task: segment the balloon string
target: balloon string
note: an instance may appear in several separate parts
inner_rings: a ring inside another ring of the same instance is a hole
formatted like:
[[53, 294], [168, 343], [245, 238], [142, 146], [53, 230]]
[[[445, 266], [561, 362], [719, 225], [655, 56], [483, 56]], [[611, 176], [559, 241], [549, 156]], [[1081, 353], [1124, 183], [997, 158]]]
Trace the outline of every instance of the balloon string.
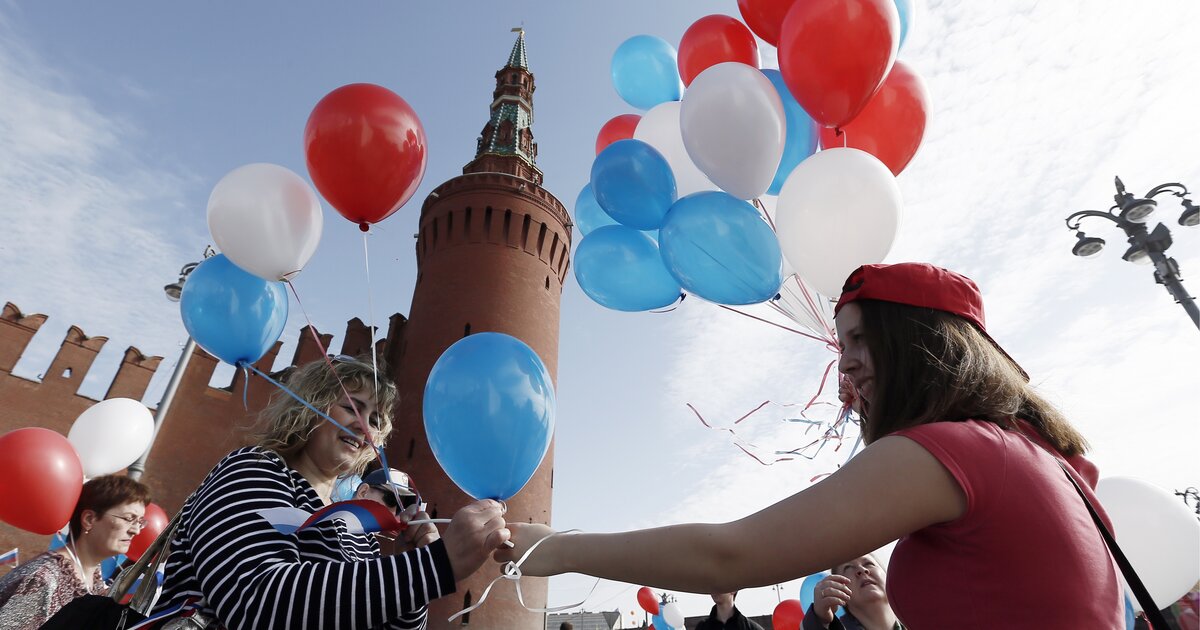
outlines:
[[372, 291], [370, 275], [369, 256], [367, 236], [368, 232], [362, 232], [362, 236], [367, 289], [369, 327], [371, 338], [372, 372], [375, 395], [378, 396], [379, 387], [378, 382], [378, 368], [377, 353], [375, 341], [375, 332], [376, 330], [374, 316]]
[[717, 306], [727, 310], [785, 330], [817, 341], [826, 342], [826, 340], [774, 322], [744, 312], [725, 305], [718, 304]]
[[248, 403], [249, 375], [247, 368], [243, 365], [241, 366], [243, 378], [243, 406], [245, 411], [249, 412]]
[[555, 532], [537, 541], [515, 562], [510, 561], [504, 565], [501, 575], [492, 580], [481, 594], [479, 600], [474, 604], [461, 610], [448, 618], [447, 622], [452, 622], [457, 618], [467, 614], [483, 605], [493, 587], [501, 580], [513, 581], [518, 601], [523, 608], [530, 612], [541, 613], [552, 613], [584, 605], [601, 581], [597, 579], [586, 597], [578, 602], [561, 606], [542, 608], [532, 608], [524, 603], [520, 580], [522, 574], [519, 568], [542, 543], [554, 536], [576, 533], [580, 530], [567, 530], [562, 532]]
[[242, 362], [238, 365], [243, 368], [252, 371], [297, 401], [302, 405], [320, 417], [329, 422], [345, 433], [357, 439], [357, 435], [347, 427], [323, 412], [319, 410], [310, 403], [302, 398], [287, 387], [269, 376], [247, 362]]
[[[319, 350], [321, 356], [332, 373], [353, 413], [364, 438], [376, 454], [381, 463], [384, 473], [386, 483], [391, 484], [389, 465], [383, 450], [375, 443], [371, 430], [363, 418], [359, 410], [358, 405], [351, 396], [333, 364], [326, 349], [322, 343], [305, 309], [294, 285], [290, 280], [284, 280], [292, 292], [308, 325], [307, 327]], [[333, 420], [324, 414], [319, 414], [328, 419]], [[312, 406], [308, 405], [310, 409], [316, 410]]]

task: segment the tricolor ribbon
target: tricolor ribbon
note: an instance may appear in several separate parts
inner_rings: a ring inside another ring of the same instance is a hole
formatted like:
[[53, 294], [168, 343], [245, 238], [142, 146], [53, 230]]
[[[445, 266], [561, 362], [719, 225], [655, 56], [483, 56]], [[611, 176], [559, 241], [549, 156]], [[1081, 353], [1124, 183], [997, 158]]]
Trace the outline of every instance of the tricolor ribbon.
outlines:
[[0, 555], [0, 566], [11, 564], [16, 565], [18, 564], [18, 548], [14, 548]]
[[319, 523], [335, 519], [343, 519], [349, 533], [397, 532], [406, 530], [411, 525], [449, 523], [449, 519], [425, 519], [406, 521], [399, 520], [391, 510], [377, 501], [366, 499], [353, 499], [333, 503], [313, 513], [295, 507], [279, 507], [263, 509], [256, 512], [275, 529], [286, 535], [294, 534], [310, 528]]

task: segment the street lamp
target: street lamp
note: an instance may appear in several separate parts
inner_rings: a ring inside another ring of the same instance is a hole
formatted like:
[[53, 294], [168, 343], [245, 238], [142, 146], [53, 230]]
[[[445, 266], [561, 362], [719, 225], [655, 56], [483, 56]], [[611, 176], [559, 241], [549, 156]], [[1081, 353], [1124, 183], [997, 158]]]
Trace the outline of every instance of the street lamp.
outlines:
[[[154, 420], [154, 428], [151, 442], [144, 453], [137, 460], [127, 468], [127, 476], [132, 479], [139, 480], [144, 472], [146, 462], [154, 442], [171, 405], [195, 348], [195, 342], [189, 335], [161, 400], [156, 410]], [[164, 292], [168, 300], [172, 302], [179, 301], [188, 276], [199, 266], [199, 262], [191, 262], [186, 264], [181, 268], [179, 277], [176, 282], [164, 286]], [[207, 246], [202, 257], [206, 259], [216, 254], [211, 246]]]
[[1129, 247], [1121, 257], [1128, 262], [1143, 265], [1153, 264], [1155, 281], [1165, 286], [1174, 299], [1184, 308], [1195, 325], [1200, 329], [1200, 312], [1193, 297], [1189, 295], [1183, 285], [1178, 264], [1164, 253], [1173, 243], [1169, 229], [1161, 222], [1151, 230], [1147, 230], [1146, 223], [1159, 204], [1153, 197], [1163, 193], [1169, 193], [1179, 198], [1184, 209], [1178, 220], [1179, 225], [1189, 227], [1200, 225], [1200, 209], [1186, 196], [1190, 193], [1184, 185], [1177, 183], [1167, 183], [1154, 187], [1142, 198], [1127, 192], [1120, 178], [1115, 177], [1116, 190], [1115, 203], [1108, 211], [1085, 210], [1073, 213], [1066, 220], [1067, 228], [1076, 232], [1077, 240], [1071, 251], [1074, 255], [1086, 258], [1097, 256], [1106, 244], [1101, 238], [1087, 236], [1080, 228], [1080, 221], [1086, 217], [1099, 217], [1115, 223], [1126, 234]]

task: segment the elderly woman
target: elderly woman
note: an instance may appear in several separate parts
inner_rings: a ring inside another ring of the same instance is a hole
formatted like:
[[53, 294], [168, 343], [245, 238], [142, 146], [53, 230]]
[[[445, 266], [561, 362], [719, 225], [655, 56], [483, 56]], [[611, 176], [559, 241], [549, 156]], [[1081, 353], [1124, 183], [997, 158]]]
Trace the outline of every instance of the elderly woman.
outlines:
[[[515, 549], [496, 553], [496, 560], [512, 561], [542, 540], [521, 568], [526, 576], [575, 572], [627, 582], [693, 592], [724, 592], [800, 578], [898, 539], [889, 567], [888, 599], [899, 620], [908, 628], [1120, 628], [1123, 623], [1121, 587], [1108, 550], [1079, 492], [1094, 504], [1095, 469], [1081, 459], [1086, 442], [1065, 418], [1031, 388], [1023, 370], [988, 336], [984, 326], [982, 298], [976, 285], [964, 276], [926, 264], [866, 265], [850, 275], [834, 312], [842, 352], [838, 367], [858, 392], [867, 448], [833, 474], [807, 489], [740, 520], [721, 524], [687, 524], [625, 533], [560, 535], [541, 525], [511, 524]], [[804, 523], [804, 535], [796, 535], [796, 523]]]
[[350, 532], [342, 519], [332, 519], [292, 534], [279, 533], [259, 512], [271, 508], [297, 508], [314, 513], [331, 502], [331, 493], [339, 476], [361, 473], [374, 455], [358, 418], [368, 423], [374, 444], [381, 445], [391, 432], [391, 412], [397, 397], [393, 384], [381, 378], [376, 391], [371, 365], [361, 360], [338, 357], [331, 366], [320, 360], [297, 369], [286, 381], [291, 390], [349, 430], [344, 431], [287, 395], [277, 395], [261, 416], [257, 445], [234, 451], [218, 463], [183, 507], [179, 528], [171, 544], [160, 611], [194, 600], [198, 608], [188, 619], [169, 622], [165, 627], [196, 628], [424, 628], [427, 602], [455, 591], [455, 581], [473, 573], [508, 536], [500, 502], [478, 501], [458, 510], [441, 538], [431, 524], [409, 527], [403, 535], [416, 548], [383, 558], [374, 535]]
[[81, 495], [69, 521], [68, 540], [65, 546], [42, 554], [21, 565], [0, 579], [0, 627], [6, 630], [37, 629], [71, 600], [86, 594], [101, 594], [107, 589], [101, 577], [100, 564], [105, 559], [128, 551], [131, 541], [145, 525], [145, 507], [151, 501], [148, 487], [124, 476], [104, 475], [90, 480], [83, 485]]

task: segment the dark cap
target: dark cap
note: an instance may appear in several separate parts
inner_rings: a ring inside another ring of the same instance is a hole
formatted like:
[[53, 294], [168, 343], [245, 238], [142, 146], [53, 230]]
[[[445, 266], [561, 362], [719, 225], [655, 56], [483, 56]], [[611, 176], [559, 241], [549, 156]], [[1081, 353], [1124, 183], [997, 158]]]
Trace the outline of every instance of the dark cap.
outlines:
[[899, 263], [895, 264], [873, 264], [861, 266], [849, 275], [834, 311], [835, 316], [845, 304], [864, 299], [876, 300], [932, 309], [950, 313], [971, 322], [1016, 368], [1028, 382], [1028, 373], [987, 333], [982, 297], [978, 287], [972, 280], [958, 273], [926, 263]]

